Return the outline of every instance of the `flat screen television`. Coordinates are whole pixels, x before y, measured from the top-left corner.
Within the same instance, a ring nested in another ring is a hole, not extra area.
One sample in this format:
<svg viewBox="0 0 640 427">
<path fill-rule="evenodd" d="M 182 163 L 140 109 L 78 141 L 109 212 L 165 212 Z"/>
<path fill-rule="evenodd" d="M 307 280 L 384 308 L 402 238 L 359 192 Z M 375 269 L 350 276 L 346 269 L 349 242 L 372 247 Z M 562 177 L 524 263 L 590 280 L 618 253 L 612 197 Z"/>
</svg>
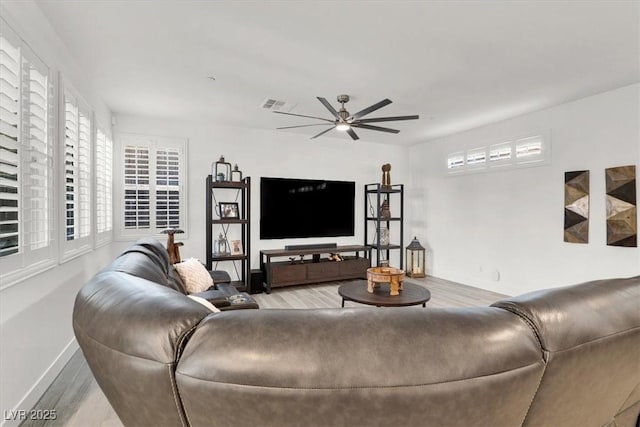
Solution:
<svg viewBox="0 0 640 427">
<path fill-rule="evenodd" d="M 262 177 L 260 184 L 260 239 L 267 239 L 349 236 L 354 235 L 354 224 L 355 182 L 320 180 L 278 178 Z"/>
</svg>

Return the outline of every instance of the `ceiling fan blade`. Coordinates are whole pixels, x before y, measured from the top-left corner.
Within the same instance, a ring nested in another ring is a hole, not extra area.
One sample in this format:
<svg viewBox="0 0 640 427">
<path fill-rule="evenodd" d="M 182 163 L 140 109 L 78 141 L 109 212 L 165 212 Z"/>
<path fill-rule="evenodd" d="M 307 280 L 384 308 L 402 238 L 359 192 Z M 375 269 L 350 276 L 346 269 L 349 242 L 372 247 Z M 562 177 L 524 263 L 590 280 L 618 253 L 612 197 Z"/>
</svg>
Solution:
<svg viewBox="0 0 640 427">
<path fill-rule="evenodd" d="M 311 116 L 297 114 L 291 113 L 286 112 L 274 111 L 274 113 L 288 115 L 299 117 L 309 118 L 314 119 L 322 120 L 326 122 L 334 123 L 334 120 L 323 118 Z"/>
<path fill-rule="evenodd" d="M 349 116 L 348 120 L 357 119 L 361 117 L 379 109 L 393 102 L 389 99 L 385 99 L 364 109 L 356 113 L 350 117 Z"/>
<path fill-rule="evenodd" d="M 374 126 L 365 124 L 357 123 L 352 123 L 351 125 L 352 127 L 356 127 L 366 129 L 385 132 L 392 133 L 396 134 L 400 132 L 399 130 L 387 128 L 385 127 Z"/>
<path fill-rule="evenodd" d="M 412 120 L 419 119 L 419 115 L 408 115 L 406 116 L 384 117 L 377 118 L 361 119 L 354 121 L 357 123 L 370 123 L 390 121 Z"/>
<path fill-rule="evenodd" d="M 339 117 L 338 113 L 325 98 L 321 97 L 317 97 L 317 98 L 331 113 L 336 119 L 339 119 Z"/>
<path fill-rule="evenodd" d="M 310 138 L 310 139 L 314 139 L 319 137 L 326 133 L 335 128 L 335 126 L 333 126 L 329 128 Z"/>
<path fill-rule="evenodd" d="M 355 132 L 350 128 L 345 131 L 350 135 L 350 137 L 354 140 L 358 140 L 359 138 Z"/>
<path fill-rule="evenodd" d="M 293 126 L 281 127 L 275 128 L 278 130 L 285 129 L 300 128 L 304 127 L 321 126 L 327 126 L 327 124 L 325 123 L 318 123 L 316 124 L 310 124 Z"/>
</svg>

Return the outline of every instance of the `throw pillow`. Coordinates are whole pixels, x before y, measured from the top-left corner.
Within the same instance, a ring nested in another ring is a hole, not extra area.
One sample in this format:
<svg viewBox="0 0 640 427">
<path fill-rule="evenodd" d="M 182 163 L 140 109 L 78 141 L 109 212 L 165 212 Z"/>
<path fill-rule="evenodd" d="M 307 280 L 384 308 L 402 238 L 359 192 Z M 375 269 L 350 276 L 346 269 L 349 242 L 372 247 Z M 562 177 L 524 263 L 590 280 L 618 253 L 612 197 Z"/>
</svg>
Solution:
<svg viewBox="0 0 640 427">
<path fill-rule="evenodd" d="M 179 263 L 173 265 L 181 278 L 188 294 L 201 292 L 206 290 L 214 284 L 210 274 L 202 264 L 196 258 L 191 258 Z"/>
<path fill-rule="evenodd" d="M 197 302 L 201 304 L 207 308 L 212 312 L 216 313 L 221 312 L 221 311 L 210 302 L 205 299 L 204 298 L 193 295 L 188 295 L 188 297 Z"/>
</svg>

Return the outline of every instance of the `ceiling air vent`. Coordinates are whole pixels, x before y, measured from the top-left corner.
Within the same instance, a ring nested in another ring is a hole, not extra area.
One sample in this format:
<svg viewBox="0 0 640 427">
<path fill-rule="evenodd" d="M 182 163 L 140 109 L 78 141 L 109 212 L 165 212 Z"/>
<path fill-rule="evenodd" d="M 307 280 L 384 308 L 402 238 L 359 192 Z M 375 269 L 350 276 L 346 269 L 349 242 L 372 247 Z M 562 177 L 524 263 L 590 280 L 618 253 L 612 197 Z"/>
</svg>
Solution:
<svg viewBox="0 0 640 427">
<path fill-rule="evenodd" d="M 261 104 L 261 108 L 273 111 L 290 111 L 294 106 L 293 104 L 280 100 L 270 98 L 266 98 Z"/>
</svg>

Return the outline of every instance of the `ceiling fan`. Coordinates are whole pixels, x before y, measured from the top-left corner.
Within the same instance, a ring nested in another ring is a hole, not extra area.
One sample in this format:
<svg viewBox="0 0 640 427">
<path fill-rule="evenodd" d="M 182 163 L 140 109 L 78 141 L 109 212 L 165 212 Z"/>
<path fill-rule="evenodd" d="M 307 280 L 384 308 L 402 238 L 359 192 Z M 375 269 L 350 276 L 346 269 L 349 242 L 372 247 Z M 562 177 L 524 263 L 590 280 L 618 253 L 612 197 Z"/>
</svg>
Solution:
<svg viewBox="0 0 640 427">
<path fill-rule="evenodd" d="M 336 111 L 330 103 L 324 97 L 316 97 L 329 111 L 333 115 L 334 119 L 329 119 L 277 111 L 275 113 L 307 118 L 321 120 L 326 123 L 308 124 L 295 126 L 279 127 L 277 130 L 316 126 L 331 126 L 327 129 L 310 138 L 314 139 L 334 129 L 348 133 L 353 140 L 359 140 L 359 138 L 352 128 L 366 129 L 397 134 L 399 130 L 372 125 L 368 123 L 419 119 L 419 115 L 396 116 L 392 117 L 362 118 L 362 117 L 383 107 L 391 103 L 391 100 L 385 99 L 362 110 L 352 115 L 346 110 L 344 105 L 350 100 L 349 95 L 337 95 L 337 101 L 342 104 L 340 110 Z"/>
</svg>

